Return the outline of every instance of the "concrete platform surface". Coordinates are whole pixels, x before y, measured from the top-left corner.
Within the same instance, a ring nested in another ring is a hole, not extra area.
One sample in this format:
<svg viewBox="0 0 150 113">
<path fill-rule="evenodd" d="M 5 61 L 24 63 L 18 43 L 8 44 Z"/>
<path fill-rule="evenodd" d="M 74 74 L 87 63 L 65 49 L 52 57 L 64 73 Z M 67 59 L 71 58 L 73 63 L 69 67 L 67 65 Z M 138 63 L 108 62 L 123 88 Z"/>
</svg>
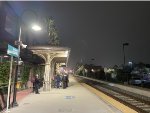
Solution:
<svg viewBox="0 0 150 113">
<path fill-rule="evenodd" d="M 70 77 L 69 80 L 70 81 L 69 86 L 67 89 L 52 89 L 52 90 L 48 92 L 40 91 L 40 94 L 36 94 L 32 93 L 28 96 L 21 100 L 18 107 L 12 108 L 8 111 L 10 111 L 10 113 L 122 113 L 122 112 L 105 101 L 101 99 L 93 93 L 86 88 L 84 87 L 80 84 L 72 77 Z"/>
</svg>

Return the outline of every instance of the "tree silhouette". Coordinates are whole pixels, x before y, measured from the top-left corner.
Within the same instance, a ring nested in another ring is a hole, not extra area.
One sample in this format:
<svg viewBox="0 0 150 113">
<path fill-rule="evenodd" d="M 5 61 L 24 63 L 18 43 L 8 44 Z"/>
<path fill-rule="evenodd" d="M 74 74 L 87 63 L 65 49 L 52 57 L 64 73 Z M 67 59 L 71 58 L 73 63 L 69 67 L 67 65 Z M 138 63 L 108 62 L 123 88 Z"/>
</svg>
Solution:
<svg viewBox="0 0 150 113">
<path fill-rule="evenodd" d="M 58 32 L 55 25 L 54 20 L 50 17 L 46 19 L 47 26 L 47 30 L 49 39 L 49 42 L 48 43 L 52 46 L 58 46 L 60 43 L 58 36 Z"/>
</svg>

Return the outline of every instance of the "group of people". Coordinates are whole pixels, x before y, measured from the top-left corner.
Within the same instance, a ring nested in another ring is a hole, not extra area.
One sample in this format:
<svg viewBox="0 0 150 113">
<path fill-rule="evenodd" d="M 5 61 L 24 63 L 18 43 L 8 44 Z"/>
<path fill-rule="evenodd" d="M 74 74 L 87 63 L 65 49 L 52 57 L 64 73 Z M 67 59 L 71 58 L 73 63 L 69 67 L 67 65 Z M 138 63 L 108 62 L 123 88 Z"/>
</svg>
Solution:
<svg viewBox="0 0 150 113">
<path fill-rule="evenodd" d="M 68 85 L 69 79 L 68 74 L 65 73 L 61 75 L 60 74 L 56 74 L 53 78 L 54 87 L 57 88 L 63 87 L 62 88 L 64 89 L 68 87 Z"/>
<path fill-rule="evenodd" d="M 65 73 L 61 75 L 60 74 L 56 74 L 53 78 L 52 81 L 53 79 L 53 83 L 55 88 L 59 88 L 62 87 L 64 89 L 68 87 L 68 85 L 69 79 L 68 74 Z M 33 76 L 31 81 L 33 84 L 33 92 L 35 92 L 35 94 L 39 94 L 40 82 L 40 80 L 38 74 L 34 76 Z"/>
</svg>

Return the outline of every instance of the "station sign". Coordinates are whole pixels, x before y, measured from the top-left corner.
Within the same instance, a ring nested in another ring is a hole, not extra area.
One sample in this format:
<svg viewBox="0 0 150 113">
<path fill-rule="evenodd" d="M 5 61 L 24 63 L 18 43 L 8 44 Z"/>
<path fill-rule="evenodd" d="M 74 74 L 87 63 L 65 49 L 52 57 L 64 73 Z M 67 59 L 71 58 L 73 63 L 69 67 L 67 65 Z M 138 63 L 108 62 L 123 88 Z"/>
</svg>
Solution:
<svg viewBox="0 0 150 113">
<path fill-rule="evenodd" d="M 7 54 L 15 57 L 19 57 L 19 53 L 18 49 L 8 44 Z"/>
</svg>

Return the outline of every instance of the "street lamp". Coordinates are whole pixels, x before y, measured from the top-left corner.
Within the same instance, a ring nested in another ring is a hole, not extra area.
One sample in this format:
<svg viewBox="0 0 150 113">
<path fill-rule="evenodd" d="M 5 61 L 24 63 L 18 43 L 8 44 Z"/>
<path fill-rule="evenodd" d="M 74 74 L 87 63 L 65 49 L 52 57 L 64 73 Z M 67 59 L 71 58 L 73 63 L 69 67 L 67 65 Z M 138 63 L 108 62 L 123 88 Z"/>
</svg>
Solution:
<svg viewBox="0 0 150 113">
<path fill-rule="evenodd" d="M 124 47 L 129 45 L 129 43 L 123 43 L 123 54 L 124 58 L 123 56 L 123 63 L 125 67 L 125 52 Z"/>
<path fill-rule="evenodd" d="M 133 62 L 129 61 L 128 63 L 131 69 L 132 69 Z"/>
<path fill-rule="evenodd" d="M 17 90 L 16 86 L 17 84 L 17 80 L 18 76 L 20 73 L 19 68 L 18 70 L 20 63 L 19 65 L 20 57 L 20 47 L 25 48 L 26 48 L 27 45 L 24 45 L 21 40 L 21 35 L 22 31 L 21 24 L 21 20 L 20 18 L 20 23 L 19 36 L 18 41 L 15 41 L 18 46 L 18 55 L 16 69 L 16 73 L 14 79 L 14 84 L 13 97 L 12 106 L 18 106 L 16 99 Z M 32 25 L 32 29 L 35 31 L 40 31 L 41 29 L 41 27 L 37 25 L 34 25 L 33 27 Z"/>
<path fill-rule="evenodd" d="M 33 25 L 32 28 L 32 29 L 36 31 L 40 31 L 41 29 L 41 27 L 37 25 Z"/>
</svg>

